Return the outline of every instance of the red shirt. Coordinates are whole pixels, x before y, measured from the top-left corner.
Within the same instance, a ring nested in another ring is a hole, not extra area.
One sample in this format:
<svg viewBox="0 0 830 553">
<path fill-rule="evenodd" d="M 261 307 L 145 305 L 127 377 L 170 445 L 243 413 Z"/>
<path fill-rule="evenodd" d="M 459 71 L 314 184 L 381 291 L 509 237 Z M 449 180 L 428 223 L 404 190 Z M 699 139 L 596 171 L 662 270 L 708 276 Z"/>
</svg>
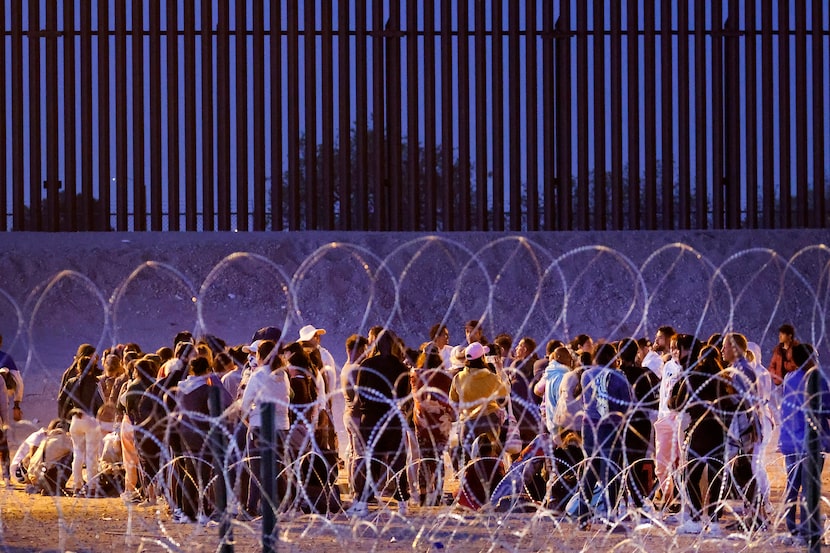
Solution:
<svg viewBox="0 0 830 553">
<path fill-rule="evenodd" d="M 782 344 L 778 344 L 773 351 L 771 360 L 768 366 L 768 370 L 772 377 L 773 384 L 777 386 L 783 382 L 783 378 L 786 374 L 795 370 L 798 368 L 792 360 L 791 355 L 792 348 L 799 343 L 794 339 L 788 348 L 784 348 Z"/>
</svg>

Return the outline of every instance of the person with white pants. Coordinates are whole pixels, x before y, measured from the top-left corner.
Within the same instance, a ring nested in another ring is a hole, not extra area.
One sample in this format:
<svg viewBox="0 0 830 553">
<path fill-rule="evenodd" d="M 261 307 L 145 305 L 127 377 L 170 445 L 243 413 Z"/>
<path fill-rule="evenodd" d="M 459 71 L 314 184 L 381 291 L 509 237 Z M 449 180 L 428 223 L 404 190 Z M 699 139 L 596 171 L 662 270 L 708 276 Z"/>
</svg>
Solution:
<svg viewBox="0 0 830 553">
<path fill-rule="evenodd" d="M 99 460 L 103 442 L 100 426 L 96 418 L 97 411 L 104 403 L 98 382 L 99 371 L 96 358 L 85 356 L 78 361 L 79 374 L 68 379 L 59 393 L 58 401 L 60 418 L 70 419 L 69 432 L 73 447 L 72 477 L 74 494 L 93 496 L 97 491 L 97 478 L 99 471 Z M 86 466 L 86 486 L 84 491 L 83 467 Z"/>
<path fill-rule="evenodd" d="M 86 465 L 86 477 L 87 494 L 92 495 L 97 485 L 97 476 L 99 472 L 99 461 L 103 442 L 100 426 L 96 418 L 80 410 L 76 410 L 72 415 L 69 431 L 73 447 L 72 475 L 75 493 L 80 494 L 83 487 L 83 469 Z"/>
</svg>

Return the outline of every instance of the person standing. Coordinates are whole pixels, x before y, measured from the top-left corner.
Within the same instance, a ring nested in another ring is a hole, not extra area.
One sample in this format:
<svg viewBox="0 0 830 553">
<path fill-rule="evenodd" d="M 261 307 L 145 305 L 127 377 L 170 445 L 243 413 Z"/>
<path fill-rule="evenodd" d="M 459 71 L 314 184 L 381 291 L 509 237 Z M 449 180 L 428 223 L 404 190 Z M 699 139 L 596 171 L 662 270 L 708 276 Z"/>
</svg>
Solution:
<svg viewBox="0 0 830 553">
<path fill-rule="evenodd" d="M 597 483 L 604 494 L 605 503 L 611 524 L 611 514 L 616 512 L 620 482 L 616 477 L 621 471 L 623 440 L 622 432 L 626 415 L 633 403 L 633 391 L 625 376 L 617 367 L 618 359 L 616 348 L 609 343 L 603 343 L 594 350 L 592 366 L 587 366 L 581 377 L 584 414 L 582 426 L 583 446 L 587 462 L 581 480 L 577 515 L 578 529 L 590 530 L 594 490 Z"/>
<path fill-rule="evenodd" d="M 398 510 L 401 515 L 407 514 L 407 502 L 410 496 L 406 465 L 405 435 L 407 403 L 411 401 L 411 390 L 408 367 L 394 354 L 397 337 L 387 329 L 379 334 L 375 343 L 376 354 L 371 355 L 362 362 L 355 375 L 356 393 L 354 408 L 361 418 L 360 426 L 361 437 L 365 445 L 364 459 L 355 472 L 355 501 L 349 511 L 352 516 L 365 516 L 368 512 L 368 502 L 376 492 L 374 486 L 381 481 L 382 474 L 388 468 L 391 472 L 395 487 L 393 494 L 398 503 Z"/>
<path fill-rule="evenodd" d="M 686 339 L 679 339 L 681 362 L 687 370 L 685 377 L 675 387 L 673 406 L 679 411 L 686 414 L 690 422 L 685 432 L 683 482 L 689 509 L 688 518 L 677 528 L 677 533 L 699 535 L 705 528 L 712 536 L 719 533 L 718 519 L 723 498 L 721 485 L 724 466 L 726 434 L 731 420 L 730 399 L 726 390 L 727 377 L 723 371 L 718 350 L 711 346 L 704 346 L 696 360 Z M 708 475 L 704 486 L 704 470 Z"/>
<path fill-rule="evenodd" d="M 241 398 L 241 418 L 247 422 L 247 459 L 250 469 L 242 476 L 245 480 L 243 488 L 246 492 L 244 497 L 240 498 L 247 514 L 253 517 L 261 514 L 260 460 L 265 447 L 272 447 L 277 455 L 278 468 L 275 472 L 280 475 L 278 479 L 279 496 L 283 497 L 287 486 L 285 470 L 286 462 L 285 452 L 290 424 L 289 415 L 290 393 L 290 384 L 285 361 L 279 354 L 276 343 L 270 340 L 262 340 L 256 349 L 257 367 L 252 374 Z M 267 403 L 273 405 L 274 413 L 274 442 L 270 443 L 270 436 L 262 436 L 262 406 Z"/>
<path fill-rule="evenodd" d="M 0 373 L 6 368 L 7 372 L 3 374 L 5 382 L 6 394 L 13 402 L 13 420 L 19 422 L 22 418 L 21 404 L 24 392 L 24 385 L 22 376 L 19 370 L 10 354 L 4 351 L 0 350 Z M 3 345 L 3 337 L 0 333 L 0 349 Z"/>
<path fill-rule="evenodd" d="M 500 449 L 501 428 L 506 419 L 506 405 L 510 391 L 508 382 L 490 369 L 484 357 L 490 349 L 476 341 L 465 348 L 466 366 L 454 376 L 450 390 L 450 400 L 455 403 L 459 419 L 459 447 L 463 455 L 458 467 L 463 467 L 464 463 L 472 457 L 472 444 L 481 434 L 488 434 L 491 444 Z"/>
<path fill-rule="evenodd" d="M 455 412 L 448 397 L 453 379 L 442 362 L 441 349 L 435 344 L 429 341 L 423 348 L 416 363 L 417 367 L 411 371 L 410 380 L 414 401 L 413 421 L 420 457 L 418 465 L 418 474 L 419 498 L 421 505 L 437 506 L 441 504 L 444 478 L 444 456 L 449 444 L 449 436 L 456 417 Z"/>
<path fill-rule="evenodd" d="M 103 404 L 103 399 L 98 386 L 97 358 L 84 357 L 79 362 L 82 371 L 80 375 L 70 378 L 60 394 L 59 403 L 62 407 L 64 419 L 70 419 L 69 432 L 72 442 L 73 451 L 72 476 L 75 495 L 94 496 L 97 492 L 97 482 L 100 454 L 103 443 L 100 426 L 96 418 L 97 411 Z M 86 485 L 84 485 L 83 470 L 86 466 Z"/>
<path fill-rule="evenodd" d="M 210 361 L 205 357 L 199 356 L 190 360 L 188 364 L 189 376 L 181 381 L 175 391 L 176 403 L 173 413 L 173 430 L 180 436 L 178 441 L 179 451 L 174 452 L 176 456 L 173 466 L 179 485 L 177 491 L 173 496 L 176 507 L 174 511 L 174 522 L 185 522 L 195 520 L 202 524 L 206 524 L 214 509 L 208 500 L 213 473 L 214 449 L 210 446 L 215 432 L 227 433 L 227 429 L 221 429 L 221 423 L 211 417 L 210 408 L 210 397 L 213 389 L 218 391 L 219 407 L 222 412 L 231 404 L 231 397 L 220 381 L 210 370 Z"/>
<path fill-rule="evenodd" d="M 364 446 L 360 433 L 360 414 L 354 408 L 356 394 L 355 387 L 355 376 L 361 362 L 365 357 L 369 342 L 367 338 L 356 333 L 348 337 L 345 344 L 347 360 L 341 371 L 341 387 L 344 398 L 344 408 L 343 421 L 347 437 L 347 447 L 345 457 L 348 461 L 346 467 L 350 488 L 354 493 L 355 487 L 354 474 L 359 459 L 363 456 Z"/>
<path fill-rule="evenodd" d="M 794 371 L 798 368 L 791 358 L 792 348 L 799 343 L 795 336 L 795 329 L 792 324 L 786 323 L 779 328 L 779 342 L 773 350 L 769 364 L 767 368 L 772 380 L 771 406 L 775 424 L 780 424 L 780 415 L 782 395 L 782 385 L 784 377 L 789 373 Z"/>
<path fill-rule="evenodd" d="M 659 400 L 657 418 L 653 426 L 655 442 L 655 471 L 659 484 L 658 494 L 662 497 L 664 510 L 678 512 L 680 503 L 673 503 L 674 495 L 674 474 L 680 463 L 681 435 L 679 413 L 669 408 L 668 404 L 673 388 L 680 378 L 682 369 L 677 360 L 672 357 L 671 346 L 677 332 L 670 326 L 663 326 L 658 329 L 652 348 L 663 358 L 663 364 L 658 375 L 661 379 L 659 393 Z"/>
<path fill-rule="evenodd" d="M 636 508 L 650 507 L 649 501 L 654 485 L 654 461 L 648 458 L 648 453 L 652 450 L 653 438 L 653 424 L 659 403 L 659 392 L 660 382 L 655 373 L 637 363 L 638 343 L 632 337 L 622 340 L 619 351 L 620 369 L 633 389 L 635 404 L 630 411 L 624 434 L 624 465 L 630 468 L 627 485 L 631 500 Z"/>
<path fill-rule="evenodd" d="M 453 348 L 449 343 L 450 336 L 447 326 L 442 323 L 438 323 L 429 328 L 429 337 L 430 341 L 438 350 L 445 368 L 449 368 L 451 365 L 451 355 Z"/>
<path fill-rule="evenodd" d="M 326 334 L 326 330 L 321 328 L 316 328 L 312 325 L 306 325 L 299 330 L 299 342 L 310 344 L 312 348 L 318 350 L 322 363 L 322 367 L 321 371 L 324 377 L 326 387 L 326 391 L 329 395 L 336 389 L 338 372 L 336 363 L 332 355 L 326 348 L 321 345 L 321 336 Z"/>
<path fill-rule="evenodd" d="M 788 371 L 783 380 L 782 422 L 779 438 L 779 448 L 784 457 L 786 473 L 785 502 L 785 519 L 788 530 L 795 537 L 807 537 L 807 521 L 809 514 L 806 509 L 806 503 L 803 485 L 803 468 L 808 455 L 805 441 L 808 422 L 808 408 L 807 383 L 810 376 L 819 378 L 820 410 L 809 424 L 818 423 L 816 429 L 824 452 L 830 451 L 830 425 L 827 420 L 830 415 L 830 392 L 828 384 L 816 362 L 815 350 L 808 344 L 798 344 L 792 347 L 792 359 L 797 367 L 796 371 Z M 818 465 L 817 469 L 820 474 L 824 464 L 824 455 L 819 455 L 817 461 Z"/>
<path fill-rule="evenodd" d="M 762 438 L 761 420 L 762 416 L 757 374 L 747 358 L 748 342 L 745 336 L 736 332 L 730 332 L 724 336 L 721 354 L 726 367 L 733 399 L 736 409 L 729 432 L 730 438 L 727 447 L 726 459 L 732 468 L 732 482 L 744 503 L 748 515 L 745 521 L 740 519 L 727 526 L 727 530 L 746 530 L 762 528 L 767 524 L 762 494 L 758 493 L 759 479 L 754 470 L 766 470 L 755 458 Z"/>
<path fill-rule="evenodd" d="M 781 386 L 785 375 L 798 369 L 791 356 L 792 348 L 799 343 L 795 336 L 795 330 L 792 324 L 784 324 L 779 329 L 779 342 L 773 350 L 770 362 L 767 369 L 772 377 L 773 385 L 777 387 Z"/>
</svg>

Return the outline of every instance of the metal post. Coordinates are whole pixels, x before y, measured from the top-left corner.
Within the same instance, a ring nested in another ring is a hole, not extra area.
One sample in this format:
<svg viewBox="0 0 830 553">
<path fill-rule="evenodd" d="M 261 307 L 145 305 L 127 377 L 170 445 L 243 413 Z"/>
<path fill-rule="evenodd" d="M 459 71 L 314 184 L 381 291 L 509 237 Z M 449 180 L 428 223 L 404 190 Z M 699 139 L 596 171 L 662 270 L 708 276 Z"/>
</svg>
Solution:
<svg viewBox="0 0 830 553">
<path fill-rule="evenodd" d="M 817 366 L 808 370 L 806 391 L 807 395 L 807 427 L 806 438 L 807 456 L 804 463 L 803 474 L 803 483 L 807 516 L 807 537 L 810 553 L 821 551 L 821 537 L 822 531 L 820 517 L 821 469 L 819 461 L 822 455 L 821 444 L 819 436 L 820 422 L 816 414 L 821 411 L 821 400 L 819 382 L 821 377 L 819 368 Z"/>
<path fill-rule="evenodd" d="M 227 491 L 225 473 L 225 467 L 223 462 L 226 446 L 224 433 L 214 427 L 214 431 L 210 434 L 209 439 L 213 449 L 213 461 L 216 478 L 214 489 L 216 509 L 221 515 L 219 530 L 220 545 L 219 549 L 220 553 L 232 553 L 234 549 L 233 531 L 230 521 L 230 514 L 227 508 Z M 214 385 L 210 390 L 209 401 L 209 412 L 212 419 L 221 416 L 222 412 L 220 401 L 220 389 Z"/>
<path fill-rule="evenodd" d="M 274 533 L 276 522 L 274 508 L 275 504 L 274 447 L 274 403 L 262 403 L 261 412 L 261 438 L 264 445 L 261 449 L 260 473 L 261 489 L 262 533 L 262 552 L 275 552 Z"/>
</svg>

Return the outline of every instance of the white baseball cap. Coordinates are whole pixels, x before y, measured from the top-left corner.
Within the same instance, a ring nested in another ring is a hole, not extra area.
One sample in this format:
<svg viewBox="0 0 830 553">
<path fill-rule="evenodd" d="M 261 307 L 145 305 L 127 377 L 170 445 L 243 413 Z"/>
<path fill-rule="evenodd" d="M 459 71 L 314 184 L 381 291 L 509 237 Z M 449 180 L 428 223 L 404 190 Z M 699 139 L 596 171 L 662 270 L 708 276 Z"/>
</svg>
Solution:
<svg viewBox="0 0 830 553">
<path fill-rule="evenodd" d="M 246 353 L 253 353 L 253 354 L 257 353 L 259 347 L 262 343 L 265 340 L 255 340 L 255 341 L 250 344 L 250 345 L 242 347 L 242 351 Z"/>
</svg>

